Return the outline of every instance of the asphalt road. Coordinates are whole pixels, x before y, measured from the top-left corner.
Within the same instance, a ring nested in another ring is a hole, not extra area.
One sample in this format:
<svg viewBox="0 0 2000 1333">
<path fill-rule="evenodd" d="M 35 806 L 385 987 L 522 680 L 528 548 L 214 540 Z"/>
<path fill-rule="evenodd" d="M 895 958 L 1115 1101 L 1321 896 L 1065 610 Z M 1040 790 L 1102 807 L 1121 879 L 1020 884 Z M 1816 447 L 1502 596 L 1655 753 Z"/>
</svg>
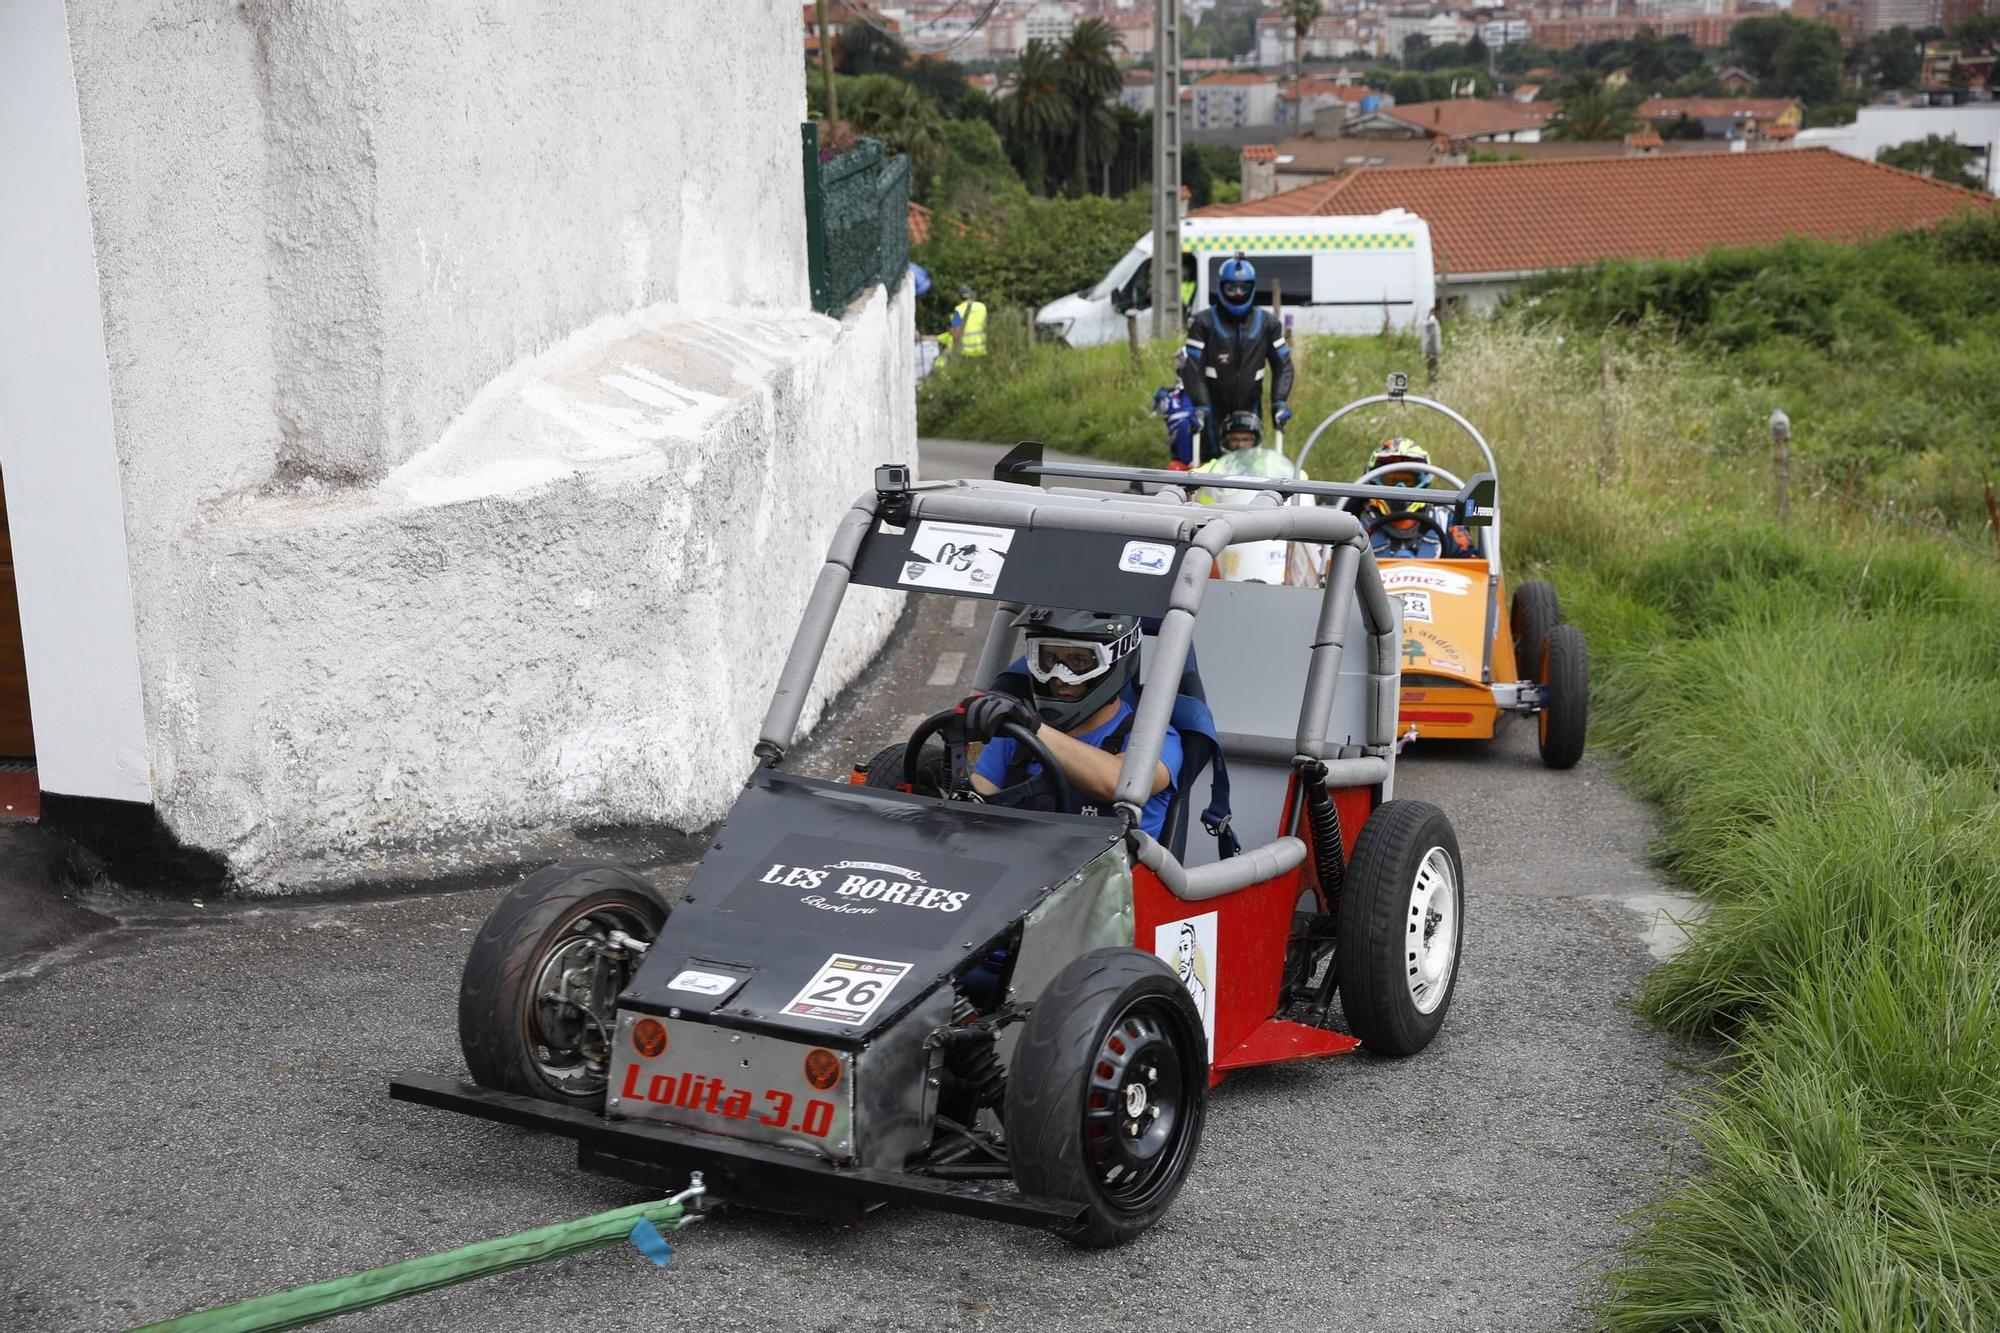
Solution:
<svg viewBox="0 0 2000 1333">
<path fill-rule="evenodd" d="M 1677 1049 L 1629 1013 L 1661 887 L 1641 863 L 1648 818 L 1590 758 L 1569 774 L 1543 771 L 1525 727 L 1488 746 L 1412 748 L 1399 767 L 1399 794 L 1438 802 L 1456 821 L 1468 874 L 1469 942 L 1451 1020 L 1430 1050 L 1405 1063 L 1358 1058 L 1240 1073 L 1217 1091 L 1195 1176 L 1161 1227 L 1117 1252 L 1080 1252 L 1037 1232 L 887 1208 L 852 1230 L 728 1212 L 677 1236 L 678 1257 L 662 1272 L 625 1246 L 425 1296 L 338 1324 L 349 1329 L 1037 1329 L 1284 1327 L 1351 1330 L 1576 1328 L 1629 1209 L 1690 1160 L 1670 1103 L 1688 1084 Z M 123 1327 L 638 1201 L 637 1188 L 579 1174 L 565 1143 L 387 1100 L 386 1080 L 404 1069 L 458 1072 L 454 993 L 469 938 L 505 887 L 400 900 L 191 906 L 97 937 L 54 966 L 0 985 L 0 1040 L 12 1054 L 0 1105 L 0 1327 L 25 1330 Z M 979 640 L 970 605 L 926 598 L 865 686 L 850 691 L 796 764 L 836 774 L 960 695 Z M 641 861 L 676 892 L 687 872 L 644 841 L 603 848 Z M 976 446 L 926 454 L 932 475 L 999 453 Z"/>
</svg>

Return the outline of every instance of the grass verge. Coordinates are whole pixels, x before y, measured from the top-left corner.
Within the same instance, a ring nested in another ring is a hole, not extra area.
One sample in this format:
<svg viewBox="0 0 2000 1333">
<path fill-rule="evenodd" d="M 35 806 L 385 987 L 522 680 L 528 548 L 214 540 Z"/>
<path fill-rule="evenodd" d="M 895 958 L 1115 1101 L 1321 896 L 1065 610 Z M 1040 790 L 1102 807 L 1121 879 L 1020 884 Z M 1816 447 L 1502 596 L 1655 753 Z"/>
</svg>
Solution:
<svg viewBox="0 0 2000 1333">
<path fill-rule="evenodd" d="M 1762 428 L 1770 386 L 1745 382 L 1709 352 L 1643 336 L 1617 345 L 1608 405 L 1597 340 L 1498 322 L 1459 333 L 1438 395 L 1482 426 L 1501 458 L 1509 578 L 1545 572 L 1592 640 L 1595 744 L 1665 816 L 1657 856 L 1713 907 L 1683 955 L 1653 971 L 1640 1004 L 1663 1027 L 1725 1044 L 1724 1074 L 1691 1111 L 1704 1165 L 1647 1207 L 1598 1312 L 1613 1329 L 2000 1329 L 2000 566 L 1956 543 L 1801 488 L 1785 527 L 1773 523 Z M 1160 460 L 1159 427 L 1144 413 L 1151 386 L 1165 381 L 1171 348 L 1149 348 L 1135 368 L 1126 349 L 1013 348 L 989 367 L 958 366 L 926 387 L 919 409 L 927 434 L 1034 439 L 1130 462 Z M 1309 423 L 1419 361 L 1405 340 L 1300 340 L 1299 417 Z M 1454 469 L 1474 461 L 1418 419 L 1384 408 L 1322 440 L 1307 466 L 1320 476 L 1353 475 L 1374 437 L 1416 432 Z M 1991 442 L 1948 437 L 1937 448 L 1976 451 Z M 1809 425 L 1800 430 L 1808 477 L 1815 461 Z"/>
</svg>

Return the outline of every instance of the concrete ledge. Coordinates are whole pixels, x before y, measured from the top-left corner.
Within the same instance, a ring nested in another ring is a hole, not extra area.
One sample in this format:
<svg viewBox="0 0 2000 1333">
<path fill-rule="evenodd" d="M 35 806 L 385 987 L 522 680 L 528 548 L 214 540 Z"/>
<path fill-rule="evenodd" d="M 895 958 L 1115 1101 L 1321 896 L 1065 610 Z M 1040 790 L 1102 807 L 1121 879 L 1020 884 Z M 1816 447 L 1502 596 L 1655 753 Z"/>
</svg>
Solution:
<svg viewBox="0 0 2000 1333">
<path fill-rule="evenodd" d="M 151 729 L 158 811 L 183 843 L 217 852 L 252 892 L 395 873 L 399 859 L 497 858 L 566 826 L 635 823 L 699 829 L 724 814 L 749 766 L 758 723 L 835 523 L 882 461 L 915 461 L 911 288 L 890 300 L 874 289 L 837 321 L 811 314 L 653 309 L 595 326 L 490 383 L 435 444 L 367 490 L 250 494 L 210 506 L 181 560 L 179 629 L 170 660 L 158 662 Z M 857 588 L 841 613 L 807 719 L 867 662 L 893 624 L 900 598 Z"/>
</svg>

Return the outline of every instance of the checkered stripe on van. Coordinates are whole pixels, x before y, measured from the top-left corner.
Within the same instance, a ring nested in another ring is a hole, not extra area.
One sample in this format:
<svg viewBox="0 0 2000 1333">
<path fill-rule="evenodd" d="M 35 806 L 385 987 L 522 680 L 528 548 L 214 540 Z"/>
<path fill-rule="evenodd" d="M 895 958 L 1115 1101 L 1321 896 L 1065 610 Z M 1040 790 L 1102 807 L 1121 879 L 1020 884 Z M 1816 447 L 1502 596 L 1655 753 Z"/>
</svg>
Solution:
<svg viewBox="0 0 2000 1333">
<path fill-rule="evenodd" d="M 1314 250 L 1382 250 L 1414 248 L 1414 238 L 1407 232 L 1343 234 L 1307 233 L 1215 236 L 1211 235 L 1183 238 L 1183 252 L 1188 253 L 1244 250 L 1251 252 Z"/>
</svg>

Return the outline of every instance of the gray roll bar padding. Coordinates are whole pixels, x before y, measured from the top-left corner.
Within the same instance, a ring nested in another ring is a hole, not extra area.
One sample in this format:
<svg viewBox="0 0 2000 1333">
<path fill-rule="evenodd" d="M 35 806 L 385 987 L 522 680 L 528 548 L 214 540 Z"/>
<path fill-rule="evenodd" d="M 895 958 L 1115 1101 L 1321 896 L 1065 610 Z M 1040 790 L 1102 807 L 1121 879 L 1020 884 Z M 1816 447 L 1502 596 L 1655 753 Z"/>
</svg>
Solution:
<svg viewBox="0 0 2000 1333">
<path fill-rule="evenodd" d="M 872 493 L 861 497 L 841 520 L 806 605 L 778 681 L 761 730 L 757 753 L 769 763 L 776 764 L 791 747 L 820 660 L 843 601 L 854 561 L 875 517 L 876 498 Z"/>
<path fill-rule="evenodd" d="M 1298 837 L 1282 836 L 1268 844 L 1245 850 L 1234 857 L 1191 868 L 1185 867 L 1159 842 L 1135 827 L 1128 833 L 1138 861 L 1152 870 L 1175 897 L 1185 901 L 1202 901 L 1256 885 L 1297 868 L 1306 860 L 1306 846 Z"/>
<path fill-rule="evenodd" d="M 1025 604 L 1017 601 L 997 602 L 973 677 L 974 688 L 987 690 L 1017 655 L 1015 649 L 1020 635 L 1013 623 L 1025 608 Z"/>
</svg>

